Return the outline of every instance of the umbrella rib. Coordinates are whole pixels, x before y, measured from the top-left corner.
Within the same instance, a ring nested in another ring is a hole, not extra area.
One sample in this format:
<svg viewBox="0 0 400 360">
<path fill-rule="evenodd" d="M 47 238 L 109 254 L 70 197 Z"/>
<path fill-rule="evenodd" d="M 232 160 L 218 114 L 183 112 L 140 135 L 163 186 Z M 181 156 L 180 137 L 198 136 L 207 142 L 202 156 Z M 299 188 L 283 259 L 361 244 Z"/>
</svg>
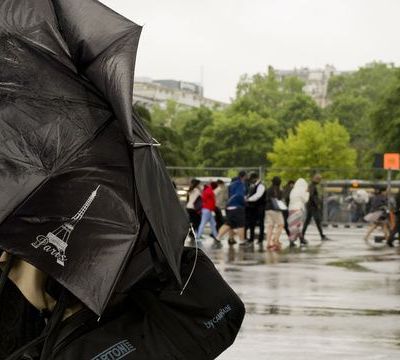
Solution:
<svg viewBox="0 0 400 360">
<path fill-rule="evenodd" d="M 134 149 L 135 148 L 149 146 L 161 147 L 161 143 L 159 142 L 154 138 L 152 138 L 152 142 L 147 142 L 149 143 L 143 142 L 135 142 L 131 143 Z"/>
<path fill-rule="evenodd" d="M 191 271 L 184 286 L 183 287 L 180 293 L 182 296 L 187 287 L 193 275 L 197 264 L 198 258 L 199 249 L 198 248 L 198 240 L 196 236 L 196 233 L 192 225 L 190 225 L 190 227 L 188 235 L 192 232 L 193 236 L 194 234 L 196 252 L 195 253 L 195 258 L 193 266 Z"/>
</svg>

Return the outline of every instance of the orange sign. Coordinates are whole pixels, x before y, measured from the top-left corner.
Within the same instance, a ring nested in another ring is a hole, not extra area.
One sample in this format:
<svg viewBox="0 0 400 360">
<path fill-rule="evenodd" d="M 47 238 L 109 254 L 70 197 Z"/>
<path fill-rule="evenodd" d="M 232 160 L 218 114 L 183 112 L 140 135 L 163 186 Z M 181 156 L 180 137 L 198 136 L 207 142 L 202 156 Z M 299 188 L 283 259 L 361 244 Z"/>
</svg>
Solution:
<svg viewBox="0 0 400 360">
<path fill-rule="evenodd" d="M 399 170 L 400 168 L 400 154 L 396 153 L 385 153 L 384 156 L 384 169 L 389 170 L 389 169 L 394 170 Z"/>
</svg>

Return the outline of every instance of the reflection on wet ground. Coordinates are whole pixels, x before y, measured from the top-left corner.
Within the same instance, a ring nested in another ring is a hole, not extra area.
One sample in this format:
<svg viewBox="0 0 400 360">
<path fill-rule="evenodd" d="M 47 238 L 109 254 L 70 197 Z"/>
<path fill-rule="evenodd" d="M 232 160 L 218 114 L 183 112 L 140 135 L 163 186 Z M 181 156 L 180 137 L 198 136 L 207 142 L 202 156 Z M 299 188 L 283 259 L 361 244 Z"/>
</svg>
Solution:
<svg viewBox="0 0 400 360">
<path fill-rule="evenodd" d="M 333 240 L 321 244 L 314 229 L 310 229 L 309 239 L 311 244 L 306 248 L 285 249 L 279 253 L 266 252 L 256 246 L 249 249 L 230 248 L 226 246 L 220 250 L 211 250 L 209 240 L 204 241 L 204 249 L 209 254 L 224 277 L 238 293 L 246 304 L 247 314 L 241 331 L 235 344 L 218 358 L 222 360 L 251 359 L 319 359 L 400 359 L 400 252 L 398 248 L 392 249 L 378 243 L 366 243 L 362 240 L 364 229 L 330 229 L 326 232 Z"/>
</svg>

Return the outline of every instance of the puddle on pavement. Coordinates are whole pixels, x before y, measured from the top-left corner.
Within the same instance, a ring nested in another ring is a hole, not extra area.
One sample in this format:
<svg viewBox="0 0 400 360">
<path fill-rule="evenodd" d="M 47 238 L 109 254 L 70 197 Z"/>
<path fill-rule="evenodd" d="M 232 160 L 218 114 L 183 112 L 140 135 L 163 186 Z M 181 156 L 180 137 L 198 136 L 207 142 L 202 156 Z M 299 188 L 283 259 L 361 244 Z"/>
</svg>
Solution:
<svg viewBox="0 0 400 360">
<path fill-rule="evenodd" d="M 327 265 L 332 266 L 343 268 L 354 271 L 363 272 L 370 272 L 371 270 L 359 264 L 357 260 L 351 259 L 347 259 L 349 260 L 343 260 L 335 261 L 327 263 Z"/>
</svg>

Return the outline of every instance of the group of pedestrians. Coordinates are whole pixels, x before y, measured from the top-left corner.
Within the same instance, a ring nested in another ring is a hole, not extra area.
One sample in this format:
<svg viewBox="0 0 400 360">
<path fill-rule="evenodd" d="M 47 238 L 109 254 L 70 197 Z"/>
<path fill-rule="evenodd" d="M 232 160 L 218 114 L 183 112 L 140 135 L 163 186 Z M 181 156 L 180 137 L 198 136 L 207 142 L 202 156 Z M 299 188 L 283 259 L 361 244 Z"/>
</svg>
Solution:
<svg viewBox="0 0 400 360">
<path fill-rule="evenodd" d="M 305 233 L 311 220 L 314 219 L 322 240 L 328 240 L 323 232 L 321 222 L 321 206 L 317 187 L 321 180 L 321 175 L 315 174 L 309 187 L 306 180 L 301 178 L 296 181 L 289 181 L 285 187 L 281 190 L 281 179 L 277 176 L 272 179 L 270 187 L 266 188 L 257 173 L 248 174 L 242 170 L 231 182 L 227 187 L 222 180 L 208 183 L 202 186 L 199 180 L 193 178 L 188 193 L 186 206 L 191 223 L 196 233 L 196 239 L 200 242 L 206 225 L 210 223 L 211 236 L 214 240 L 213 248 L 218 248 L 222 247 L 221 239 L 227 234 L 229 246 L 236 243 L 235 233 L 239 239 L 239 246 L 253 245 L 256 235 L 256 230 L 258 226 L 258 242 L 261 246 L 265 238 L 265 222 L 266 229 L 267 251 L 279 251 L 282 246 L 280 239 L 283 229 L 287 232 L 291 247 L 295 247 L 298 240 L 301 245 L 306 245 Z M 222 214 L 225 209 L 225 218 Z"/>
</svg>

